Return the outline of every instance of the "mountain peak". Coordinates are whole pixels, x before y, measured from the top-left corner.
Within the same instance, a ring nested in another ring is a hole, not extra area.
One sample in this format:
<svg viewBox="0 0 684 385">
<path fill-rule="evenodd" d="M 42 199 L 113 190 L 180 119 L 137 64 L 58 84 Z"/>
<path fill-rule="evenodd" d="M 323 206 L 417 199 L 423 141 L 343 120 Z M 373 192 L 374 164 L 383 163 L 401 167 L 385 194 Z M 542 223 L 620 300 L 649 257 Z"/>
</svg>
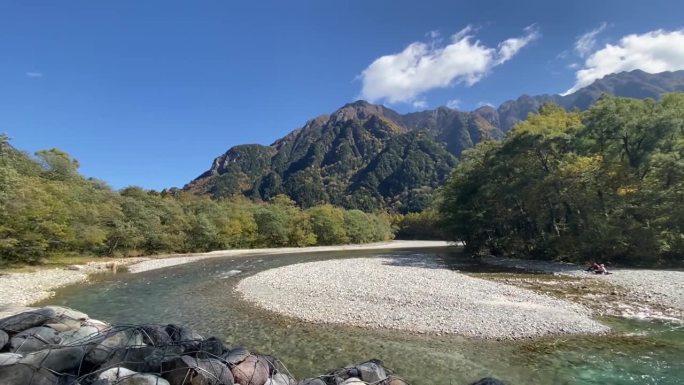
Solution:
<svg viewBox="0 0 684 385">
<path fill-rule="evenodd" d="M 331 122 L 339 122 L 351 120 L 355 120 L 366 121 L 373 117 L 380 117 L 389 119 L 396 122 L 400 120 L 400 115 L 394 111 L 383 106 L 372 104 L 364 100 L 359 100 L 354 102 L 346 104 L 331 115 L 330 118 Z"/>
</svg>

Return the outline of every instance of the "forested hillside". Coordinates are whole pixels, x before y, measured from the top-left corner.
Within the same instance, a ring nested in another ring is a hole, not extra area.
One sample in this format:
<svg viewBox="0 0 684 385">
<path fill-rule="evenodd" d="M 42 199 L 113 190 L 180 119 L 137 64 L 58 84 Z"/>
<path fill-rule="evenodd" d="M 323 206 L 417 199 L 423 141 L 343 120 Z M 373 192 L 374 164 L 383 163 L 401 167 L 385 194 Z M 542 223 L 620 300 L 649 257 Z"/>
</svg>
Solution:
<svg viewBox="0 0 684 385">
<path fill-rule="evenodd" d="M 544 105 L 537 114 L 516 125 L 503 141 L 484 142 L 463 153 L 461 160 L 445 187 L 439 211 L 444 229 L 450 238 L 464 240 L 469 252 L 528 258 L 614 261 L 632 264 L 682 263 L 684 256 L 684 93 L 664 95 L 660 101 L 609 97 L 603 97 L 586 112 L 572 111 L 550 104 Z"/>
<path fill-rule="evenodd" d="M 347 243 L 361 243 L 391 239 L 393 235 L 388 216 L 369 214 L 356 210 L 347 211 L 327 205 L 318 206 L 305 210 L 299 208 L 286 196 L 276 196 L 268 204 L 256 203 L 243 197 L 216 200 L 187 193 L 162 193 L 131 187 L 116 192 L 101 181 L 83 178 L 78 172 L 78 162 L 62 151 L 54 149 L 39 152 L 32 157 L 12 147 L 5 136 L 0 136 L 0 265 L 28 262 L 38 262 L 51 256 L 69 254 L 100 255 L 129 255 L 165 252 L 191 252 L 237 248 L 324 245 Z"/>
<path fill-rule="evenodd" d="M 402 213 L 419 212 L 429 207 L 435 189 L 443 184 L 462 152 L 487 139 L 500 139 L 516 124 L 548 102 L 552 102 L 570 111 L 576 108 L 585 110 L 604 93 L 631 97 L 656 99 L 663 93 L 684 90 L 684 71 L 651 74 L 636 70 L 607 76 L 569 95 L 522 96 L 515 100 L 507 101 L 497 108 L 484 106 L 468 113 L 445 107 L 402 115 L 386 107 L 361 101 L 348 104 L 331 114 L 317 117 L 269 146 L 257 145 L 237 145 L 215 159 L 210 169 L 188 184 L 184 190 L 216 197 L 244 196 L 267 201 L 279 194 L 286 194 L 303 207 L 324 203 L 367 211 L 386 210 Z"/>
</svg>

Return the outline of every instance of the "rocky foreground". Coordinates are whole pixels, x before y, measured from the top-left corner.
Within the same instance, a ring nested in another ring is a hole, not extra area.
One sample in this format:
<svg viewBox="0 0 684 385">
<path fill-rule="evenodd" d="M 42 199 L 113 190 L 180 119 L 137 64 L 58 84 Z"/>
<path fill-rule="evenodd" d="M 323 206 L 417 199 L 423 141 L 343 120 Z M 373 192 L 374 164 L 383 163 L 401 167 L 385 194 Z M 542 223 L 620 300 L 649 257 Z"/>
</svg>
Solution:
<svg viewBox="0 0 684 385">
<path fill-rule="evenodd" d="M 493 339 L 513 339 L 565 334 L 596 334 L 608 332 L 609 328 L 590 318 L 590 311 L 583 306 L 514 286 L 476 278 L 445 269 L 423 259 L 401 258 L 357 258 L 296 264 L 264 271 L 241 281 L 236 288 L 246 300 L 266 309 L 313 323 L 337 323 L 364 327 L 387 328 L 429 333 L 446 333 Z"/>
<path fill-rule="evenodd" d="M 356 365 L 332 370 L 321 376 L 304 379 L 298 382 L 288 373 L 284 365 L 273 356 L 256 354 L 243 347 L 228 347 L 217 337 L 204 338 L 193 330 L 175 325 L 110 325 L 104 322 L 91 319 L 84 313 L 61 307 L 28 308 L 2 306 L 0 312 L 0 338 L 0 383 L 4 385 L 271 385 L 407 385 L 402 379 L 390 373 L 380 360 L 372 360 Z M 475 384 L 481 385 L 503 385 L 498 380 L 485 378 Z"/>
</svg>

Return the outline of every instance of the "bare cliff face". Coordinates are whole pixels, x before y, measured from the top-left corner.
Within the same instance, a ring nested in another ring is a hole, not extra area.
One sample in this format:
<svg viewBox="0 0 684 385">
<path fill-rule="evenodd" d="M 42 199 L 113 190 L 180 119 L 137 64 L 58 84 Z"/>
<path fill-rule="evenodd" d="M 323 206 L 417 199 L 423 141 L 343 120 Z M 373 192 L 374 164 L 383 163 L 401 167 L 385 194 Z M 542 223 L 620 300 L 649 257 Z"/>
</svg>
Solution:
<svg viewBox="0 0 684 385">
<path fill-rule="evenodd" d="M 485 106 L 470 112 L 459 111 L 445 107 L 402 115 L 384 106 L 358 101 L 346 105 L 329 115 L 321 115 L 268 146 L 252 144 L 235 146 L 214 160 L 210 168 L 183 188 L 188 191 L 220 197 L 240 195 L 267 200 L 278 194 L 286 194 L 304 207 L 327 202 L 345 207 L 366 210 L 390 209 L 401 212 L 420 211 L 429 203 L 432 192 L 446 180 L 462 152 L 482 141 L 499 139 L 518 122 L 537 111 L 543 103 L 553 102 L 567 109 L 577 108 L 585 109 L 605 93 L 637 98 L 658 97 L 663 93 L 684 90 L 684 71 L 649 74 L 641 70 L 610 75 L 570 95 L 523 96 L 506 102 L 497 108 Z"/>
</svg>

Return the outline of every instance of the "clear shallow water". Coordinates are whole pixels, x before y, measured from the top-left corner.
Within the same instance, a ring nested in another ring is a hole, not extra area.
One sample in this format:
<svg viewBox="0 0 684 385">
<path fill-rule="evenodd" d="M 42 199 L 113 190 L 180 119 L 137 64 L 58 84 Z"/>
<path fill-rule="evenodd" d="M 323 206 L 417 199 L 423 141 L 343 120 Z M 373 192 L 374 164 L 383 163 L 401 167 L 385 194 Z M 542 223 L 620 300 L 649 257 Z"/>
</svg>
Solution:
<svg viewBox="0 0 684 385">
<path fill-rule="evenodd" d="M 684 326 L 675 324 L 619 319 L 603 320 L 617 331 L 615 336 L 567 337 L 525 341 L 484 341 L 451 336 L 424 336 L 395 331 L 371 330 L 339 326 L 305 324 L 254 308 L 239 298 L 233 291 L 234 285 L 242 278 L 262 270 L 294 263 L 335 258 L 420 255 L 440 262 L 449 268 L 467 271 L 491 271 L 495 268 L 476 265 L 463 254 L 432 250 L 421 252 L 378 251 L 323 253 L 316 255 L 291 255 L 214 259 L 137 274 L 102 275 L 91 282 L 62 289 L 52 298 L 43 303 L 68 306 L 88 313 L 91 317 L 115 323 L 177 323 L 190 326 L 206 336 L 217 335 L 231 346 L 244 345 L 256 351 L 277 356 L 297 378 L 320 374 L 330 369 L 360 362 L 372 358 L 380 358 L 391 368 L 414 385 L 443 384 L 465 384 L 485 376 L 494 376 L 505 380 L 512 385 L 559 384 L 648 384 L 671 385 L 684 383 Z"/>
</svg>

